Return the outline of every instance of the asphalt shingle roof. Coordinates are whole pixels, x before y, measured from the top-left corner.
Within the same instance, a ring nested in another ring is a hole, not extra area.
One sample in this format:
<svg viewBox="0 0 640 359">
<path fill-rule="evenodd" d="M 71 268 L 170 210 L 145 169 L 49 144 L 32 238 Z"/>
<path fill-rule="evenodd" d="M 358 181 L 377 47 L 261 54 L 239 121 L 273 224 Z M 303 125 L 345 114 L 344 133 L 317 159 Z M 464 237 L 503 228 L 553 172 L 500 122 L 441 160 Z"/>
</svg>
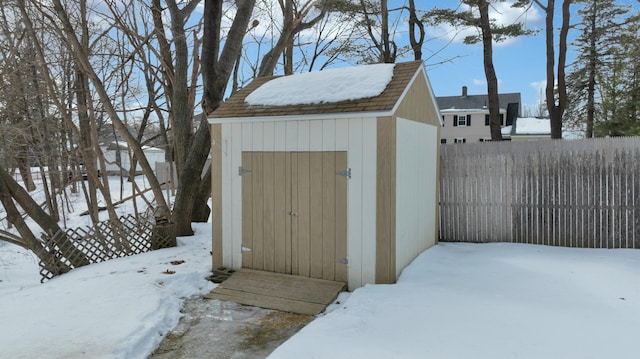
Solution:
<svg viewBox="0 0 640 359">
<path fill-rule="evenodd" d="M 394 68 L 393 78 L 382 93 L 376 97 L 338 102 L 301 105 L 275 106 L 250 106 L 245 102 L 245 98 L 263 84 L 276 77 L 268 77 L 258 78 L 232 96 L 210 115 L 209 118 L 234 118 L 264 116 L 281 116 L 300 115 L 342 113 L 375 112 L 392 110 L 417 70 L 422 66 L 422 61 L 410 61 L 412 62 L 397 63 Z"/>
<path fill-rule="evenodd" d="M 457 109 L 481 109 L 488 106 L 488 97 L 485 93 L 484 95 L 451 96 L 439 97 L 435 97 L 440 110 Z M 506 93 L 504 94 L 499 94 L 499 98 L 500 108 L 505 109 L 509 103 L 521 103 L 521 97 L 520 93 Z"/>
</svg>

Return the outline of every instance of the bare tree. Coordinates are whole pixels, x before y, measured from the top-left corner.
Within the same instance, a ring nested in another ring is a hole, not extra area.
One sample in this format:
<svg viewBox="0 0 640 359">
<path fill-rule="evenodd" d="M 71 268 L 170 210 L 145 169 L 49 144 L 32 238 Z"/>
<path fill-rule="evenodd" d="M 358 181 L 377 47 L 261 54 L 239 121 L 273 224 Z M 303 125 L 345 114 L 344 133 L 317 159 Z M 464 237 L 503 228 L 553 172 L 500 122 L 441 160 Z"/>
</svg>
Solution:
<svg viewBox="0 0 640 359">
<path fill-rule="evenodd" d="M 268 76 L 272 75 L 277 63 L 279 56 L 284 53 L 284 71 L 287 76 L 293 73 L 293 40 L 295 35 L 304 30 L 311 28 L 321 20 L 327 12 L 329 2 L 318 0 L 313 1 L 309 0 L 302 3 L 298 3 L 293 0 L 278 0 L 283 16 L 283 27 L 276 43 L 263 57 L 257 76 Z M 314 8 L 319 8 L 319 13 L 312 18 L 305 22 L 304 20 Z"/>
<path fill-rule="evenodd" d="M 556 139 L 562 139 L 562 129 L 563 117 L 567 104 L 567 88 L 565 72 L 567 53 L 567 38 L 570 27 L 570 7 L 572 0 L 561 0 L 562 12 L 562 16 L 561 25 L 558 37 L 558 48 L 557 63 L 556 65 L 555 45 L 555 28 L 554 21 L 556 0 L 547 0 L 546 4 L 539 0 L 520 0 L 513 6 L 527 7 L 533 4 L 537 5 L 545 14 L 546 64 L 546 79 L 547 81 L 545 93 L 546 101 L 550 119 L 551 131 L 551 138 Z"/>
</svg>

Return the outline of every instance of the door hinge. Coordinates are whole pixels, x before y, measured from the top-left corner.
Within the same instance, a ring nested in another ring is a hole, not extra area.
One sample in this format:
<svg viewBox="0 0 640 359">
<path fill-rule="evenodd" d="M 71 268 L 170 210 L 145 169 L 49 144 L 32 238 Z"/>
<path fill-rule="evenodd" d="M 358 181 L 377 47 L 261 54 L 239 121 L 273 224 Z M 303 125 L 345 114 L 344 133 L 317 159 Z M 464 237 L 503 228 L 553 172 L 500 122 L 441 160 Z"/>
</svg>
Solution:
<svg viewBox="0 0 640 359">
<path fill-rule="evenodd" d="M 245 174 L 251 173 L 252 171 L 252 170 L 244 168 L 241 166 L 239 166 L 238 171 L 238 175 L 241 176 Z"/>
<path fill-rule="evenodd" d="M 336 175 L 343 176 L 350 180 L 351 176 L 351 168 L 347 168 L 346 170 L 342 171 L 340 171 L 336 172 Z"/>
<path fill-rule="evenodd" d="M 348 258 L 338 258 L 336 261 L 337 263 L 344 264 L 348 264 Z"/>
<path fill-rule="evenodd" d="M 241 252 L 250 252 L 252 251 L 251 248 L 246 247 L 242 246 L 241 248 Z"/>
</svg>

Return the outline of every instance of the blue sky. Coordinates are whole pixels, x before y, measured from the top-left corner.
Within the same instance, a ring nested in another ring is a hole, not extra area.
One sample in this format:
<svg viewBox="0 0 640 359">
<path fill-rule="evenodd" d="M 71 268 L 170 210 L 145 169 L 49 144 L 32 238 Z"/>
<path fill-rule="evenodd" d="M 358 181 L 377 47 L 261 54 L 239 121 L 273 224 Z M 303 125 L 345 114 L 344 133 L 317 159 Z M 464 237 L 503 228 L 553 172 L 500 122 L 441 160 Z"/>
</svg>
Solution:
<svg viewBox="0 0 640 359">
<path fill-rule="evenodd" d="M 482 58 L 482 44 L 468 45 L 462 44 L 463 34 L 453 37 L 452 42 L 435 56 L 428 59 L 429 51 L 438 51 L 450 40 L 455 32 L 453 29 L 430 29 L 427 38 L 435 36 L 439 39 L 426 43 L 423 57 L 426 63 L 430 80 L 436 96 L 451 96 L 460 94 L 462 86 L 467 86 L 470 94 L 486 94 L 486 84 Z M 501 44 L 494 44 L 494 65 L 499 81 L 499 93 L 521 92 L 523 105 L 528 106 L 533 110 L 539 102 L 541 87 L 543 90 L 546 83 L 546 55 L 544 33 L 540 31 L 538 35 L 513 39 Z M 544 30 L 544 16 L 541 10 L 534 7 L 525 15 L 518 14 L 507 6 L 494 10 L 494 16 L 504 19 L 505 24 L 517 19 L 524 20 L 528 28 Z M 430 6 L 444 8 L 457 6 L 460 2 L 449 0 L 434 0 Z M 638 10 L 638 0 L 620 0 L 621 3 L 633 4 Z M 560 22 L 559 8 L 555 22 Z M 572 22 L 578 21 L 577 16 L 573 16 Z M 514 3 L 510 0 L 506 3 Z M 571 7 L 577 9 L 575 5 Z"/>
</svg>

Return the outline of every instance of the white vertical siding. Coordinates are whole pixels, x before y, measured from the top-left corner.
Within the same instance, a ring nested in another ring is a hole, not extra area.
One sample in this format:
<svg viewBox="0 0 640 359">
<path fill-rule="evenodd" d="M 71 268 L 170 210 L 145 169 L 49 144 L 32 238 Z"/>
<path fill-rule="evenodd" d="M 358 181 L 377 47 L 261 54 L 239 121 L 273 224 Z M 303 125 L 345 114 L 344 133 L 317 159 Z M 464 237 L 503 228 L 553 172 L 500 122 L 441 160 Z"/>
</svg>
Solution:
<svg viewBox="0 0 640 359">
<path fill-rule="evenodd" d="M 396 174 L 396 272 L 397 276 L 420 252 L 435 244 L 435 220 L 437 181 L 437 127 L 403 119 L 397 119 Z"/>
<path fill-rule="evenodd" d="M 228 144 L 223 152 L 222 166 L 223 170 L 222 192 L 223 196 L 223 265 L 235 268 L 241 268 L 242 222 L 241 178 L 238 174 L 238 168 L 241 164 L 241 152 L 246 151 L 347 151 L 349 166 L 352 170 L 352 177 L 348 182 L 347 217 L 347 249 L 349 262 L 348 277 L 350 289 L 355 289 L 367 283 L 375 283 L 375 268 L 376 148 L 376 118 L 357 118 L 333 120 L 261 122 L 222 124 L 222 143 Z"/>
</svg>

